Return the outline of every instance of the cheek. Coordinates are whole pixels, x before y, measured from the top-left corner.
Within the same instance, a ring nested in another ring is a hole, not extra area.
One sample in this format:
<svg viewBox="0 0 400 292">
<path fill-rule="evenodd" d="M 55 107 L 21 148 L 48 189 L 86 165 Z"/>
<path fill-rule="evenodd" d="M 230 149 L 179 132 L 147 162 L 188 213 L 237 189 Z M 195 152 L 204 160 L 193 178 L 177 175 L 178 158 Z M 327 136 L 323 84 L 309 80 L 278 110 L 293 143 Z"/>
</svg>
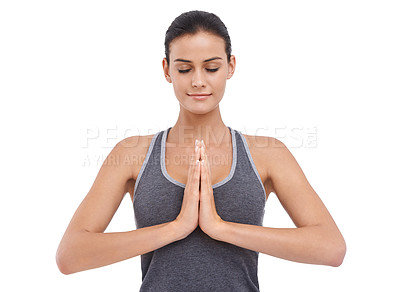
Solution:
<svg viewBox="0 0 400 292">
<path fill-rule="evenodd" d="M 225 86 L 226 81 L 226 77 L 222 71 L 220 74 L 216 74 L 210 77 L 208 83 L 215 89 L 223 89 Z"/>
<path fill-rule="evenodd" d="M 188 84 L 188 81 L 184 78 L 178 77 L 173 80 L 173 87 L 175 94 L 178 98 L 185 98 L 189 87 L 190 87 L 190 81 Z"/>
<path fill-rule="evenodd" d="M 187 75 L 179 73 L 177 73 L 174 77 L 174 83 L 175 83 L 177 87 L 183 87 L 191 84 L 191 78 Z"/>
<path fill-rule="evenodd" d="M 175 90 L 180 90 L 178 89 L 183 88 L 188 85 L 186 85 L 187 81 L 183 77 L 178 75 L 174 75 L 173 77 L 172 75 L 172 83 Z"/>
</svg>

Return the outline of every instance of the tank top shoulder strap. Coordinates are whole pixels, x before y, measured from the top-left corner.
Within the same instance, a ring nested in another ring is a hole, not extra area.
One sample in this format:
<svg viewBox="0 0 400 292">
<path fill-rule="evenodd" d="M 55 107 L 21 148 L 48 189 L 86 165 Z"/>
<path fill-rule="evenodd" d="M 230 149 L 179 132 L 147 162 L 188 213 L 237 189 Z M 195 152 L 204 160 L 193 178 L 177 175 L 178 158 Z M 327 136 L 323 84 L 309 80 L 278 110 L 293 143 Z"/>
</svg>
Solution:
<svg viewBox="0 0 400 292">
<path fill-rule="evenodd" d="M 237 139 L 239 140 L 237 144 L 238 150 L 238 156 L 242 159 L 243 159 L 247 160 L 248 164 L 253 172 L 256 174 L 258 180 L 261 185 L 264 192 L 265 192 L 265 189 L 261 178 L 259 173 L 257 169 L 253 158 L 251 154 L 249 146 L 246 139 L 242 133 L 241 131 L 236 130 L 237 135 L 241 138 Z"/>
<path fill-rule="evenodd" d="M 133 200 L 135 200 L 136 195 L 135 197 L 137 187 L 145 169 L 151 159 L 149 158 L 157 158 L 156 156 L 152 155 L 153 153 L 153 149 L 157 148 L 157 140 L 159 141 L 161 140 L 156 138 L 161 137 L 161 135 L 160 134 L 164 131 L 159 131 L 153 135 L 152 139 L 146 154 L 145 158 L 141 167 L 137 178 L 135 182 L 134 193 Z"/>
</svg>

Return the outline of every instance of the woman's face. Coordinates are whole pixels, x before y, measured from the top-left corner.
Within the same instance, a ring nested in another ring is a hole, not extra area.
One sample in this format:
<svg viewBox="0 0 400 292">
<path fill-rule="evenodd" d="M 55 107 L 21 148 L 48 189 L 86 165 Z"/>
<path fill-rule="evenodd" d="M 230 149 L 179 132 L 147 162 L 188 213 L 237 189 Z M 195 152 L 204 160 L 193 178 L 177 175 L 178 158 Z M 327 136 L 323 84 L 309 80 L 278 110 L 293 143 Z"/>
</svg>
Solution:
<svg viewBox="0 0 400 292">
<path fill-rule="evenodd" d="M 200 32 L 193 35 L 185 35 L 172 41 L 170 45 L 170 64 L 169 69 L 165 57 L 163 61 L 164 72 L 167 81 L 173 84 L 174 92 L 182 107 L 191 112 L 198 114 L 206 113 L 217 107 L 224 94 L 227 79 L 230 79 L 233 74 L 235 67 L 235 58 L 232 54 L 230 63 L 227 62 L 227 56 L 225 50 L 225 44 L 223 38 L 208 33 Z M 195 94 L 205 94 L 209 96 L 194 97 Z"/>
</svg>

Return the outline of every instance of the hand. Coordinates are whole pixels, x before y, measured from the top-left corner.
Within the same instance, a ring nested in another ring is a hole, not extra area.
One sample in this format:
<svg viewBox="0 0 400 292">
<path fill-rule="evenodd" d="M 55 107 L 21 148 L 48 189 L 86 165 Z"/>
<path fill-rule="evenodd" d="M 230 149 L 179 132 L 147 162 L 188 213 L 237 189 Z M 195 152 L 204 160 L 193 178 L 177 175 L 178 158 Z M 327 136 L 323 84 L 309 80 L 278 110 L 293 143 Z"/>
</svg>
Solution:
<svg viewBox="0 0 400 292">
<path fill-rule="evenodd" d="M 199 221 L 199 225 L 202 230 L 212 238 L 217 239 L 219 229 L 222 225 L 224 221 L 221 218 L 217 213 L 215 205 L 213 192 L 211 178 L 211 170 L 204 143 L 200 149 L 200 154 L 201 162 L 200 169 L 201 167 L 200 176 L 200 200 Z"/>
<path fill-rule="evenodd" d="M 199 196 L 200 174 L 200 165 L 199 161 L 200 157 L 200 151 L 199 147 L 195 147 L 194 154 L 191 159 L 189 168 L 188 173 L 188 177 L 185 189 L 182 203 L 181 210 L 175 221 L 179 227 L 180 232 L 182 232 L 180 239 L 184 238 L 197 228 L 198 224 L 199 206 Z"/>
</svg>

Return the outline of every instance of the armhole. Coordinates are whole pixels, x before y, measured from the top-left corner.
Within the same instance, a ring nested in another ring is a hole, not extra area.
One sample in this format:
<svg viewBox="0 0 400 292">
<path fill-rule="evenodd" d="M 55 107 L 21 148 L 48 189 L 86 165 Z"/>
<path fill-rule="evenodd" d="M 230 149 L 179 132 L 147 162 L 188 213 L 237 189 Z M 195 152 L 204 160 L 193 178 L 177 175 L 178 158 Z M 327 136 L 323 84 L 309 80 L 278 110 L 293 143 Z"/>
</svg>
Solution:
<svg viewBox="0 0 400 292">
<path fill-rule="evenodd" d="M 150 156 L 154 147 L 155 142 L 160 132 L 157 132 L 153 137 L 149 147 L 147 151 L 145 159 L 141 167 L 137 178 L 135 182 L 134 190 L 133 195 L 133 204 L 134 202 L 136 197 L 135 193 L 141 177 L 143 172 L 144 172 L 146 166 Z"/>
<path fill-rule="evenodd" d="M 264 195 L 265 201 L 267 197 L 265 188 L 262 181 L 259 173 L 256 167 L 253 159 L 251 155 L 249 147 L 247 143 L 246 139 L 240 131 L 237 131 L 242 139 L 247 155 L 252 166 L 253 170 L 257 177 L 260 183 L 264 193 Z"/>
</svg>

